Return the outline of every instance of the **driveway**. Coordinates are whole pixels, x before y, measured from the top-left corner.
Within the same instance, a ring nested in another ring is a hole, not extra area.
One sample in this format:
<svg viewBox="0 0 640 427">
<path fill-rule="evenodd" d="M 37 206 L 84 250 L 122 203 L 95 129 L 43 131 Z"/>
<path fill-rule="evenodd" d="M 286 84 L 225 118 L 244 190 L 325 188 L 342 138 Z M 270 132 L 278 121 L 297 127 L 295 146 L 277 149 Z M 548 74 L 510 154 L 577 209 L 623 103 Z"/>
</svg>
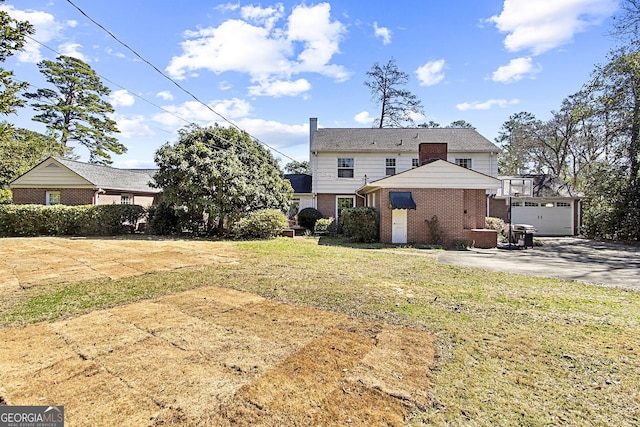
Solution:
<svg viewBox="0 0 640 427">
<path fill-rule="evenodd" d="M 467 251 L 449 251 L 440 253 L 437 258 L 439 263 L 530 275 L 563 279 L 635 290 L 640 290 L 640 248 L 571 237 L 554 238 L 535 238 L 544 245 L 532 248 L 516 250 L 494 249 L 474 249 Z"/>
</svg>

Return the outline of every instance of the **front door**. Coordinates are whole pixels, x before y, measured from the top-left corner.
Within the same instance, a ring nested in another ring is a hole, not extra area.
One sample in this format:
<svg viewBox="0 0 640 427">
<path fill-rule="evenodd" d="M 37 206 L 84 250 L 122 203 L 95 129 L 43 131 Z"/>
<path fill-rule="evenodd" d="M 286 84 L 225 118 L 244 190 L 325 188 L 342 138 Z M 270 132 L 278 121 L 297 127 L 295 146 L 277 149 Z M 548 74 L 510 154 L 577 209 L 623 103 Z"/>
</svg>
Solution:
<svg viewBox="0 0 640 427">
<path fill-rule="evenodd" d="M 392 209 L 392 243 L 397 244 L 407 244 L 407 209 Z"/>
</svg>

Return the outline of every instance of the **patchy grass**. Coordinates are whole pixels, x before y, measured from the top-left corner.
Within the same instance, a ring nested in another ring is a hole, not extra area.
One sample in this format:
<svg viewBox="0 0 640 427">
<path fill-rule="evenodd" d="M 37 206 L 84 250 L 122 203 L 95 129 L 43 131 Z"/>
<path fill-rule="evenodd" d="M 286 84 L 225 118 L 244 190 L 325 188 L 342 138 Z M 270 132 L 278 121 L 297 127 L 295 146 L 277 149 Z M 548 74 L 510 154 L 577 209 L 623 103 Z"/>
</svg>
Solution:
<svg viewBox="0 0 640 427">
<path fill-rule="evenodd" d="M 119 279 L 60 284 L 25 289 L 0 308 L 0 323 L 4 326 L 58 319 L 124 303 L 208 285 L 221 286 L 251 292 L 273 299 L 421 329 L 436 334 L 438 358 L 433 374 L 432 403 L 425 410 L 414 414 L 413 425 L 451 425 L 506 426 L 516 425 L 637 426 L 640 421 L 640 293 L 623 290 L 437 264 L 429 252 L 409 249 L 400 254 L 383 248 L 368 249 L 325 246 L 299 240 L 277 239 L 272 241 L 223 243 L 241 254 L 236 264 L 228 263 Z"/>
</svg>

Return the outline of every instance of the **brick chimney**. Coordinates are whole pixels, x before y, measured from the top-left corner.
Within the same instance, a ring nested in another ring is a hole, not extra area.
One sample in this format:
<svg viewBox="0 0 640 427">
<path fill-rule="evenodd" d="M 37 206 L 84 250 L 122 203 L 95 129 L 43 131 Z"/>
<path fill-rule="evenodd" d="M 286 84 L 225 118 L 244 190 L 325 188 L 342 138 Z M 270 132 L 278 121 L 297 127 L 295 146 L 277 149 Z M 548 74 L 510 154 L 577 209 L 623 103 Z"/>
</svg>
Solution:
<svg viewBox="0 0 640 427">
<path fill-rule="evenodd" d="M 430 161 L 434 160 L 439 159 L 447 161 L 447 143 L 419 143 L 419 165 L 422 165 Z"/>
</svg>

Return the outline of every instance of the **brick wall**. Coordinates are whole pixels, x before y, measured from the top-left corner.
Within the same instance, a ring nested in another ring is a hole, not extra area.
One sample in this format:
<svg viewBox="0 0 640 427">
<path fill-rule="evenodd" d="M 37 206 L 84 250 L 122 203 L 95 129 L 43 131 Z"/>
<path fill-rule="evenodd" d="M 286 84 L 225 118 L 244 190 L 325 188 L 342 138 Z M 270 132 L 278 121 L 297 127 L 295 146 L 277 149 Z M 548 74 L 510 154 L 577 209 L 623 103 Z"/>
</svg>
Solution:
<svg viewBox="0 0 640 427">
<path fill-rule="evenodd" d="M 94 193 L 93 189 L 71 189 L 49 188 L 40 189 L 32 188 L 14 188 L 12 191 L 14 204 L 39 204 L 44 205 L 46 202 L 46 191 L 59 191 L 60 193 L 61 204 L 68 205 L 87 205 L 92 204 Z"/>
<path fill-rule="evenodd" d="M 417 243 L 430 244 L 434 243 L 434 237 L 431 233 L 428 223 L 435 215 L 442 234 L 443 244 L 451 244 L 457 241 L 468 240 L 469 236 L 468 230 L 472 228 L 484 228 L 486 195 L 484 190 L 444 189 L 386 189 L 381 191 L 380 198 L 380 221 L 381 225 L 380 238 L 382 242 L 388 243 L 392 242 L 392 211 L 389 207 L 389 191 L 410 191 L 416 204 L 416 210 L 408 210 L 407 219 L 408 243 Z"/>
<path fill-rule="evenodd" d="M 336 200 L 337 194 L 321 193 L 323 194 L 317 194 L 316 202 L 317 204 L 317 210 L 320 211 L 325 218 L 335 217 L 336 213 Z M 364 206 L 364 199 L 359 196 L 355 196 L 355 206 Z M 339 194 L 342 196 L 343 194 Z"/>
<path fill-rule="evenodd" d="M 508 224 L 508 207 L 505 199 L 498 199 L 494 197 L 489 197 L 489 216 L 503 219 Z"/>
</svg>

